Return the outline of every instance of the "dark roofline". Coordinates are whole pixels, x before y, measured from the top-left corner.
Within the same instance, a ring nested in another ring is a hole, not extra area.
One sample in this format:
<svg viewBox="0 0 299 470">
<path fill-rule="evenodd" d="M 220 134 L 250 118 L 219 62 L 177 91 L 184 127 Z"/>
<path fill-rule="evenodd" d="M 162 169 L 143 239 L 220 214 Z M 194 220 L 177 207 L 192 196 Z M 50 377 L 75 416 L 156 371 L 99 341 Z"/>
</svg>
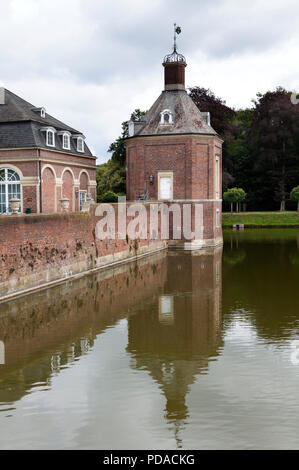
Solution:
<svg viewBox="0 0 299 470">
<path fill-rule="evenodd" d="M 216 133 L 210 133 L 190 132 L 183 132 L 181 133 L 170 133 L 150 134 L 137 134 L 133 136 L 127 137 L 123 140 L 135 139 L 133 138 L 153 137 L 170 136 L 174 136 L 193 135 L 202 135 L 207 136 L 216 137 L 223 142 L 225 141 L 215 132 Z"/>
<path fill-rule="evenodd" d="M 68 130 L 75 133 L 82 134 L 83 133 L 74 128 L 71 127 L 61 121 L 50 114 L 46 112 L 45 118 L 41 118 L 30 116 L 29 119 L 16 120 L 0 121 L 3 123 L 8 122 L 12 123 L 13 122 L 27 122 L 29 121 L 52 125 L 54 127 L 56 126 L 62 129 Z M 27 105 L 34 114 L 35 116 L 36 112 L 35 111 L 39 109 L 45 108 L 44 106 L 40 107 L 33 106 L 34 105 L 8 89 L 4 87 L 5 94 L 7 92 L 18 100 L 20 100 Z M 7 103 L 5 101 L 4 105 Z M 50 122 L 53 120 L 55 122 Z"/>
<path fill-rule="evenodd" d="M 93 155 L 89 155 L 85 153 L 74 153 L 57 149 L 49 148 L 50 147 L 31 146 L 25 147 L 27 146 L 24 146 L 20 147 L 10 147 L 4 148 L 0 147 L 0 152 L 6 151 L 25 150 L 43 150 L 48 151 L 53 153 L 57 153 L 67 155 L 76 156 L 76 157 L 97 159 L 97 157 Z M 69 163 L 72 164 L 72 162 Z"/>
</svg>

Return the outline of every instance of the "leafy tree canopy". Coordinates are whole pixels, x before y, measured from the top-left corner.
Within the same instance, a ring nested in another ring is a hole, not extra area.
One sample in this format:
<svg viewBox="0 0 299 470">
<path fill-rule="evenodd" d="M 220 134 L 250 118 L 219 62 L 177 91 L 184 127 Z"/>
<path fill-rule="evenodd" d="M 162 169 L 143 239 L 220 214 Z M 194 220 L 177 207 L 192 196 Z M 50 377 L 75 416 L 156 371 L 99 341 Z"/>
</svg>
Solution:
<svg viewBox="0 0 299 470">
<path fill-rule="evenodd" d="M 125 140 L 129 135 L 128 130 L 128 125 L 129 121 L 122 122 L 122 133 L 109 147 L 108 152 L 112 153 L 111 159 L 97 168 L 96 178 L 97 180 L 97 197 L 98 201 L 102 201 L 104 196 L 108 191 L 108 195 L 104 198 L 113 199 L 112 193 L 118 195 L 122 195 L 126 193 L 126 176 L 125 163 L 126 159 Z M 130 120 L 135 121 L 140 121 L 146 112 L 136 109 L 131 115 Z M 113 202 L 113 200 L 109 201 L 106 202 Z"/>
</svg>

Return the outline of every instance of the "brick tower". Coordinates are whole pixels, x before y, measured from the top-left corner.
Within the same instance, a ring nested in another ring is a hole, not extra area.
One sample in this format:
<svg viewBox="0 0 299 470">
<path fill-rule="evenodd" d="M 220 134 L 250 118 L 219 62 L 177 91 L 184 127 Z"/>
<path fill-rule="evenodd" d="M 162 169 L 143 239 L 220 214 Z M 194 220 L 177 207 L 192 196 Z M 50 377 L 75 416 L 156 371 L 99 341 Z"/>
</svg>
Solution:
<svg viewBox="0 0 299 470">
<path fill-rule="evenodd" d="M 130 201 L 139 199 L 144 196 L 148 200 L 202 203 L 204 207 L 205 245 L 219 245 L 222 241 L 221 219 L 222 193 L 222 140 L 211 126 L 209 113 L 201 113 L 188 94 L 185 88 L 185 69 L 187 65 L 185 57 L 177 52 L 176 41 L 175 37 L 173 52 L 165 57 L 163 61 L 164 73 L 164 90 L 140 122 L 129 122 L 129 137 L 126 141 L 127 197 Z M 179 32 L 175 25 L 175 32 Z"/>
</svg>

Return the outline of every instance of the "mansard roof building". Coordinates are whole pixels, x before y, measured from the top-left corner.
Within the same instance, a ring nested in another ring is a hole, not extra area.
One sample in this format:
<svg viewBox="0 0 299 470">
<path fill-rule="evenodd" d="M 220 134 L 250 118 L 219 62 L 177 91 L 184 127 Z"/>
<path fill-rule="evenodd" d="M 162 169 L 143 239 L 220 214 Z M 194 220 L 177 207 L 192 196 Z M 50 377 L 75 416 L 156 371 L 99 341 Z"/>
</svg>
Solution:
<svg viewBox="0 0 299 470">
<path fill-rule="evenodd" d="M 9 200 L 14 196 L 21 200 L 21 212 L 44 213 L 59 212 L 61 208 L 60 199 L 65 198 L 69 199 L 69 211 L 79 210 L 85 200 L 88 193 L 95 199 L 96 195 L 96 158 L 92 154 L 85 141 L 85 136 L 79 131 L 65 124 L 47 113 L 44 107 L 36 107 L 10 91 L 0 87 L 0 214 L 6 214 L 10 212 Z"/>
</svg>

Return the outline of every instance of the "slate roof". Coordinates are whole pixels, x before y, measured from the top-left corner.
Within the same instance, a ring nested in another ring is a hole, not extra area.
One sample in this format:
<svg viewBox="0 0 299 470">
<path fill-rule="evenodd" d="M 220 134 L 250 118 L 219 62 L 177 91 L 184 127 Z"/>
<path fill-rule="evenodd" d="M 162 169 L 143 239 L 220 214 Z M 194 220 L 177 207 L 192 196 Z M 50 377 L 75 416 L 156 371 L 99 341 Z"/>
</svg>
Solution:
<svg viewBox="0 0 299 470">
<path fill-rule="evenodd" d="M 10 148 L 39 147 L 54 150 L 58 150 L 67 153 L 73 153 L 82 156 L 86 155 L 91 156 L 92 154 L 85 142 L 84 145 L 84 152 L 77 152 L 75 140 L 71 138 L 71 150 L 66 150 L 62 148 L 62 136 L 55 135 L 55 147 L 46 146 L 46 133 L 39 130 L 43 127 L 52 126 L 58 131 L 66 130 L 73 134 L 82 134 L 82 133 L 58 120 L 46 112 L 45 118 L 42 118 L 36 107 L 21 98 L 5 88 L 5 103 L 0 105 L 0 148 Z"/>
<path fill-rule="evenodd" d="M 164 90 L 143 118 L 145 122 L 143 126 L 140 126 L 134 137 L 137 135 L 142 136 L 152 135 L 183 134 L 204 134 L 217 135 L 217 132 L 210 126 L 206 122 L 201 113 L 188 94 L 185 90 Z M 167 109 L 172 112 L 173 120 L 173 124 L 166 125 L 159 122 L 161 118 L 160 113 Z"/>
</svg>

